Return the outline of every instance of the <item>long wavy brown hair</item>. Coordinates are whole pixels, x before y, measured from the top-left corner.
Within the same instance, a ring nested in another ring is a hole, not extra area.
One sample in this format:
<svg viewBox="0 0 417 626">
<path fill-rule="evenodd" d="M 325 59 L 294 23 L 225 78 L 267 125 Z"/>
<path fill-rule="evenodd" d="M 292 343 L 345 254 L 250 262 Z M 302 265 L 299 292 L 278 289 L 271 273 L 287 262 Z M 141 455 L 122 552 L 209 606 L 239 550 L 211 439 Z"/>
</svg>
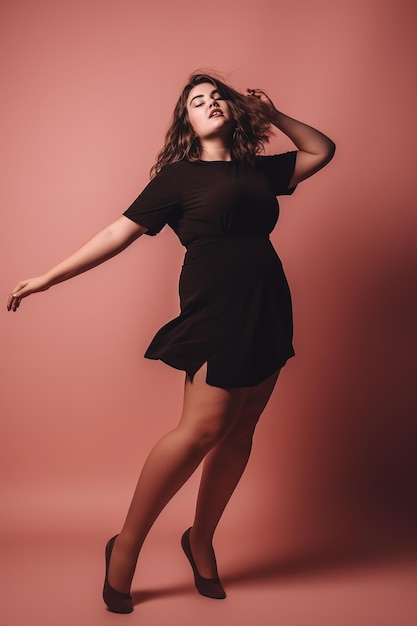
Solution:
<svg viewBox="0 0 417 626">
<path fill-rule="evenodd" d="M 165 165 L 182 160 L 194 161 L 199 160 L 201 153 L 201 147 L 200 142 L 189 121 L 187 110 L 187 101 L 190 91 L 197 85 L 204 83 L 212 83 L 221 96 L 228 104 L 235 122 L 235 126 L 232 138 L 231 154 L 233 158 L 254 165 L 256 156 L 263 152 L 264 144 L 269 141 L 271 127 L 265 107 L 257 98 L 251 98 L 240 93 L 228 85 L 212 73 L 194 73 L 190 77 L 179 98 L 174 110 L 172 122 L 166 134 L 164 144 L 158 155 L 150 173 L 151 177 L 155 176 Z"/>
</svg>

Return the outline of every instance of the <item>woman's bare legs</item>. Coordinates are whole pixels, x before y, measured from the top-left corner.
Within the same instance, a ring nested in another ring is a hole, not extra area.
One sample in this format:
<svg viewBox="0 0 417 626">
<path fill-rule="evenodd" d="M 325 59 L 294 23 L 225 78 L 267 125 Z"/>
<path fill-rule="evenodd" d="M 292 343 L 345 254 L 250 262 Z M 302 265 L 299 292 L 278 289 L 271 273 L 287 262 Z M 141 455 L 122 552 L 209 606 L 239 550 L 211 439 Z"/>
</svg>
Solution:
<svg viewBox="0 0 417 626">
<path fill-rule="evenodd" d="M 246 396 L 246 389 L 226 390 L 208 385 L 205 381 L 206 375 L 205 364 L 195 375 L 192 382 L 187 378 L 185 385 L 183 410 L 180 422 L 176 428 L 165 435 L 153 448 L 144 465 L 122 530 L 114 545 L 108 574 L 109 584 L 119 592 L 129 592 L 136 565 L 137 558 L 145 537 L 159 514 L 172 497 L 193 473 L 204 457 L 226 434 L 232 427 L 240 413 Z"/>
<path fill-rule="evenodd" d="M 203 471 L 198 496 L 195 517 L 190 534 L 190 547 L 200 575 L 207 578 L 214 578 L 217 574 L 215 557 L 212 545 L 212 538 L 221 516 L 241 477 L 248 462 L 251 450 L 253 433 L 260 416 L 268 402 L 279 374 L 275 374 L 256 387 L 246 389 L 246 397 L 240 414 L 232 429 L 228 433 L 207 455 L 204 462 Z"/>
</svg>

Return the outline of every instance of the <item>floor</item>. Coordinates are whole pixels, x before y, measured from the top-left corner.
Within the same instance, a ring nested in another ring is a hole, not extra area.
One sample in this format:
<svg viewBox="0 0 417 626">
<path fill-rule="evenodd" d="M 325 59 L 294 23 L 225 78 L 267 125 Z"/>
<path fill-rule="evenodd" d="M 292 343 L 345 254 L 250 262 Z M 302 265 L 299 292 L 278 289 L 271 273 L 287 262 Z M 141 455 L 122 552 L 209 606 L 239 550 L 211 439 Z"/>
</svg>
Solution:
<svg viewBox="0 0 417 626">
<path fill-rule="evenodd" d="M 143 551 L 133 587 L 135 610 L 131 615 L 116 615 L 107 611 L 101 599 L 104 560 L 103 547 L 107 537 L 90 534 L 61 534 L 44 536 L 38 531 L 32 536 L 11 533 L 1 544 L 2 570 L 0 620 L 2 626 L 103 626 L 114 624 L 139 624 L 143 626 L 182 625 L 217 626 L 328 626 L 415 626 L 417 622 L 417 557 L 409 549 L 322 555 L 287 556 L 280 561 L 256 552 L 256 542 L 246 542 L 242 556 L 232 556 L 230 537 L 223 537 L 222 579 L 228 593 L 227 600 L 212 600 L 198 595 L 193 586 L 190 568 L 172 531 L 162 528 L 149 537 Z"/>
</svg>

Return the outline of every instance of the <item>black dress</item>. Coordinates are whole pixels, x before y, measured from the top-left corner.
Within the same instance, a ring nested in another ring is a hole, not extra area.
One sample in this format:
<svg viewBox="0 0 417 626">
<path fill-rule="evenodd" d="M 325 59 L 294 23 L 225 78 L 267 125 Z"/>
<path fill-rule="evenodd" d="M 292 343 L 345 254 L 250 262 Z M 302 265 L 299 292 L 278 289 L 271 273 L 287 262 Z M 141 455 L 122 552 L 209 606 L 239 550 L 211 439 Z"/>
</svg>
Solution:
<svg viewBox="0 0 417 626">
<path fill-rule="evenodd" d="M 147 234 L 154 235 L 167 223 L 187 249 L 179 283 L 181 314 L 159 330 L 145 354 L 146 358 L 159 359 L 178 369 L 185 370 L 191 378 L 203 363 L 207 362 L 207 384 L 223 388 L 248 387 L 256 385 L 281 368 L 294 353 L 292 345 L 292 314 L 290 293 L 281 263 L 269 239 L 269 235 L 277 222 L 279 211 L 276 196 L 294 192 L 288 186 L 295 167 L 296 151 L 278 155 L 258 157 L 255 168 L 237 161 L 181 161 L 165 166 L 127 210 L 124 215 L 148 229 Z"/>
</svg>

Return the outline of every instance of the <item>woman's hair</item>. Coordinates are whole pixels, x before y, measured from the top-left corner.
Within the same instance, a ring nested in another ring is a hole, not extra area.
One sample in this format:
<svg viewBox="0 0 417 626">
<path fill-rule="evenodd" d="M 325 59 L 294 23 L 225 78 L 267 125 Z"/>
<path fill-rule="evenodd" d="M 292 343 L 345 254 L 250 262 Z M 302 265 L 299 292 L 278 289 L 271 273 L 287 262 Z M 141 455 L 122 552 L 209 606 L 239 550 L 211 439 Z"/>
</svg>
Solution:
<svg viewBox="0 0 417 626">
<path fill-rule="evenodd" d="M 231 148 L 232 158 L 247 162 L 253 166 L 255 162 L 255 157 L 263 151 L 264 143 L 268 142 L 271 132 L 269 119 L 265 109 L 265 105 L 256 98 L 252 98 L 239 93 L 212 74 L 196 73 L 191 75 L 179 98 L 174 110 L 172 122 L 166 134 L 164 145 L 156 157 L 156 161 L 150 172 L 151 177 L 155 176 L 165 165 L 182 160 L 194 161 L 199 160 L 201 152 L 200 142 L 189 121 L 187 110 L 187 101 L 190 91 L 197 85 L 204 83 L 212 83 L 221 96 L 228 104 L 235 122 Z"/>
</svg>

